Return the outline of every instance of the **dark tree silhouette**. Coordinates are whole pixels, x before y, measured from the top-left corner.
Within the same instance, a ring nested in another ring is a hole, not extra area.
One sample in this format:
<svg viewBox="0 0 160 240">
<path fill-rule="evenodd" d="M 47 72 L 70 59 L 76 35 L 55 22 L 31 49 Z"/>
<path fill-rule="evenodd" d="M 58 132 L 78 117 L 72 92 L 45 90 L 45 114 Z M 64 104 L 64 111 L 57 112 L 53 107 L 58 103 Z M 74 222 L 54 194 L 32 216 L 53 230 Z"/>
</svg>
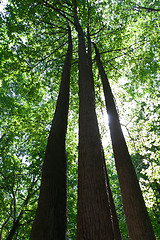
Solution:
<svg viewBox="0 0 160 240">
<path fill-rule="evenodd" d="M 60 88 L 56 109 L 54 116 L 52 125 L 49 136 L 48 141 L 47 147 L 45 155 L 44 164 L 42 170 L 42 179 L 41 183 L 39 201 L 37 211 L 30 238 L 32 240 L 39 240 L 43 239 L 48 240 L 62 240 L 66 239 L 66 226 L 67 222 L 66 207 L 66 201 L 67 197 L 66 190 L 66 160 L 65 141 L 67 128 L 67 124 L 69 103 L 69 97 L 70 75 L 71 64 L 72 54 L 72 46 L 71 31 L 69 27 L 68 34 L 68 49 L 64 65 L 63 70 Z"/>
<path fill-rule="evenodd" d="M 94 45 L 96 53 L 96 58 L 97 64 L 102 81 L 105 99 L 107 111 L 109 118 L 109 125 L 112 143 L 115 160 L 120 186 L 122 197 L 124 210 L 130 239 L 147 240 L 154 240 L 155 238 L 151 223 L 148 214 L 144 201 L 137 177 L 134 167 L 131 160 L 125 140 L 121 127 L 118 114 L 116 108 L 113 95 L 111 90 L 107 76 L 103 67 L 102 61 L 101 61 L 99 52 L 95 44 Z"/>
</svg>

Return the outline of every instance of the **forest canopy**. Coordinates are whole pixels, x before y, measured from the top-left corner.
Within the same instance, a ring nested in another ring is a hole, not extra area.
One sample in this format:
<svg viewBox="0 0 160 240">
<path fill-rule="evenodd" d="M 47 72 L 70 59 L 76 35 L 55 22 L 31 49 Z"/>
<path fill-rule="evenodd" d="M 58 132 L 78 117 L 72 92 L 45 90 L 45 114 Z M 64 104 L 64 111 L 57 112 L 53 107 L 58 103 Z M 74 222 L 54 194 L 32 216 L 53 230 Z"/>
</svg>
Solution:
<svg viewBox="0 0 160 240">
<path fill-rule="evenodd" d="M 97 119 L 104 152 L 104 157 L 121 233 L 123 239 L 129 239 L 116 167 L 110 134 L 109 125 L 112 121 L 112 116 L 106 112 L 106 105 L 101 78 L 101 73 L 98 67 L 97 54 L 99 55 L 113 94 L 121 126 L 141 189 L 142 193 L 156 238 L 160 237 L 160 129 L 160 90 L 159 85 L 160 81 L 159 54 L 159 21 L 160 5 L 158 0 L 152 2 L 145 0 L 138 1 L 90 0 L 79 0 L 75 1 L 67 0 L 8 0 L 6 7 L 0 14 L 1 31 L 0 36 L 0 166 L 0 239 L 29 239 L 38 203 L 41 181 L 42 169 L 50 130 L 54 125 L 54 117 L 59 96 L 61 83 L 65 70 L 65 61 L 71 61 L 70 75 L 69 98 L 69 106 L 67 132 L 65 140 L 66 147 L 67 169 L 67 239 L 76 239 L 77 233 L 77 215 L 78 163 L 80 149 L 79 142 L 80 124 L 79 115 L 84 113 L 80 104 L 83 100 L 82 91 L 85 87 L 79 83 L 83 68 L 82 54 L 80 56 L 80 42 L 83 30 L 87 60 L 90 71 L 90 79 L 94 81 L 94 86 L 91 87 L 93 99 L 90 105 L 95 102 Z M 67 55 L 71 49 L 71 41 L 69 32 L 71 32 L 72 44 L 72 61 Z M 75 13 L 77 13 L 78 24 L 76 25 Z M 93 110 L 86 110 L 88 114 Z"/>
</svg>

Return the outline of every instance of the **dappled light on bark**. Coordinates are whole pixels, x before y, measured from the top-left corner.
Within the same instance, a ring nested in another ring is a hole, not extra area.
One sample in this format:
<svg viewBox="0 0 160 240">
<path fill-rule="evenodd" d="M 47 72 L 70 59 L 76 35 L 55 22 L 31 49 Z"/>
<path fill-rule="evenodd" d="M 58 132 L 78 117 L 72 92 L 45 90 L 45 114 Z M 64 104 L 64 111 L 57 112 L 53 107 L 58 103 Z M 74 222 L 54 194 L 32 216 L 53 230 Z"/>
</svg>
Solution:
<svg viewBox="0 0 160 240">
<path fill-rule="evenodd" d="M 108 79 L 103 67 L 102 63 L 100 59 L 100 55 L 96 45 L 94 45 L 96 53 L 96 59 L 98 68 L 101 76 L 103 87 L 105 97 L 106 107 L 109 117 L 109 125 L 112 143 L 115 160 L 118 175 L 122 196 L 124 210 L 126 218 L 129 235 L 130 239 L 146 239 L 150 240 L 155 239 L 154 233 L 152 227 L 148 214 L 143 198 L 134 167 L 132 163 L 124 137 L 120 124 L 118 115 L 114 101 L 114 98 L 109 84 Z"/>
</svg>

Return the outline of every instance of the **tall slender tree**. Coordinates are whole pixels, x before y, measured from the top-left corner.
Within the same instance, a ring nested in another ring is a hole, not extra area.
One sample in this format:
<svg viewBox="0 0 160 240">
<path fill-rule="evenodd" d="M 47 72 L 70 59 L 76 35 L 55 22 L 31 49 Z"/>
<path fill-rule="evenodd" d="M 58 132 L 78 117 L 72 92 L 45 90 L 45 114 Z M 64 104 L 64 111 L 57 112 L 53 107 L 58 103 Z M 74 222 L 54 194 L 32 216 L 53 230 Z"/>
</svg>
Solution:
<svg viewBox="0 0 160 240">
<path fill-rule="evenodd" d="M 110 87 L 109 82 L 102 63 L 98 49 L 94 43 L 96 54 L 96 58 L 97 64 L 102 81 L 105 99 L 107 111 L 109 119 L 109 125 L 112 143 L 115 160 L 121 191 L 123 203 L 124 210 L 126 218 L 129 235 L 130 239 L 137 240 L 135 239 L 144 240 L 151 240 L 155 239 L 154 233 L 152 227 L 148 214 L 139 184 L 134 167 L 132 163 L 121 127 L 118 114 L 116 108 L 113 95 Z"/>
<path fill-rule="evenodd" d="M 117 215 L 113 198 L 110 186 L 108 174 L 105 161 L 105 156 L 103 156 L 103 161 L 105 172 L 106 178 L 106 182 L 107 192 L 108 200 L 110 211 L 112 225 L 114 237 L 114 240 L 120 240 L 121 238 L 121 233 L 119 228 L 119 224 Z M 90 74 L 92 82 L 93 92 L 95 92 L 94 89 L 94 80 L 92 68 L 92 46 L 90 34 L 89 30 L 89 26 L 87 27 L 87 31 L 88 49 L 88 63 L 90 71 Z M 89 20 L 88 21 L 89 23 Z"/>
<path fill-rule="evenodd" d="M 78 40 L 79 68 L 79 149 L 78 172 L 78 198 L 77 233 L 77 240 L 84 239 L 88 240 L 93 239 L 95 240 L 100 238 L 102 239 L 114 239 L 110 213 L 109 204 L 107 196 L 107 192 L 105 175 L 105 171 L 103 161 L 103 150 L 101 142 L 100 137 L 97 120 L 95 109 L 95 104 L 93 86 L 93 82 L 91 78 L 91 72 L 89 68 L 88 57 L 86 51 L 85 43 L 85 39 L 83 31 L 78 19 L 76 8 L 76 2 L 75 5 L 75 9 L 74 18 L 76 29 L 78 33 Z"/>
<path fill-rule="evenodd" d="M 66 201 L 67 197 L 66 192 L 66 157 L 65 142 L 67 127 L 67 123 L 69 103 L 69 97 L 70 75 L 71 64 L 72 54 L 72 46 L 71 31 L 69 26 L 68 31 L 68 49 L 63 69 L 61 82 L 60 89 L 55 112 L 49 136 L 48 141 L 44 162 L 42 170 L 42 179 L 41 183 L 39 199 L 37 211 L 35 219 L 31 233 L 30 239 L 37 240 L 43 239 L 48 240 L 62 240 L 66 239 L 66 226 L 67 222 L 66 207 Z"/>
</svg>

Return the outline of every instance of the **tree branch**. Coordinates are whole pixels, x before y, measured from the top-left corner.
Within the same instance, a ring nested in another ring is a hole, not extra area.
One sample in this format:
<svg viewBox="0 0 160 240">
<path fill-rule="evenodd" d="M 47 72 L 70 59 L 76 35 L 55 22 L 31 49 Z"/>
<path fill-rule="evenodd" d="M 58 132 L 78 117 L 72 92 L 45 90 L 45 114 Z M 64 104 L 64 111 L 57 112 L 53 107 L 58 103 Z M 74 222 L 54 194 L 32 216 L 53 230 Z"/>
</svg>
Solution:
<svg viewBox="0 0 160 240">
<path fill-rule="evenodd" d="M 2 239 L 2 237 L 3 229 L 8 222 L 10 218 L 12 215 L 12 204 L 11 202 L 10 209 L 10 213 L 8 217 L 4 223 L 2 225 L 0 232 L 0 240 Z"/>
<path fill-rule="evenodd" d="M 42 1 L 44 5 L 45 6 L 50 8 L 54 10 L 62 16 L 67 20 L 73 24 L 74 25 L 75 25 L 73 21 L 69 18 L 65 15 L 67 15 L 71 17 L 73 17 L 73 16 L 67 13 L 62 10 L 59 9 L 48 3 L 47 1 L 43 0 Z"/>
<path fill-rule="evenodd" d="M 37 61 L 39 62 L 34 66 L 30 68 L 29 67 L 29 71 L 30 71 L 40 64 L 42 62 L 49 58 L 50 56 L 54 54 L 54 53 L 65 45 L 66 45 L 67 41 L 62 44 L 57 48 L 53 50 L 50 54 L 43 58 Z"/>
<path fill-rule="evenodd" d="M 159 12 L 160 10 L 160 9 L 157 9 L 144 7 L 137 5 L 137 8 L 140 9 L 145 10 L 149 12 Z"/>
</svg>

